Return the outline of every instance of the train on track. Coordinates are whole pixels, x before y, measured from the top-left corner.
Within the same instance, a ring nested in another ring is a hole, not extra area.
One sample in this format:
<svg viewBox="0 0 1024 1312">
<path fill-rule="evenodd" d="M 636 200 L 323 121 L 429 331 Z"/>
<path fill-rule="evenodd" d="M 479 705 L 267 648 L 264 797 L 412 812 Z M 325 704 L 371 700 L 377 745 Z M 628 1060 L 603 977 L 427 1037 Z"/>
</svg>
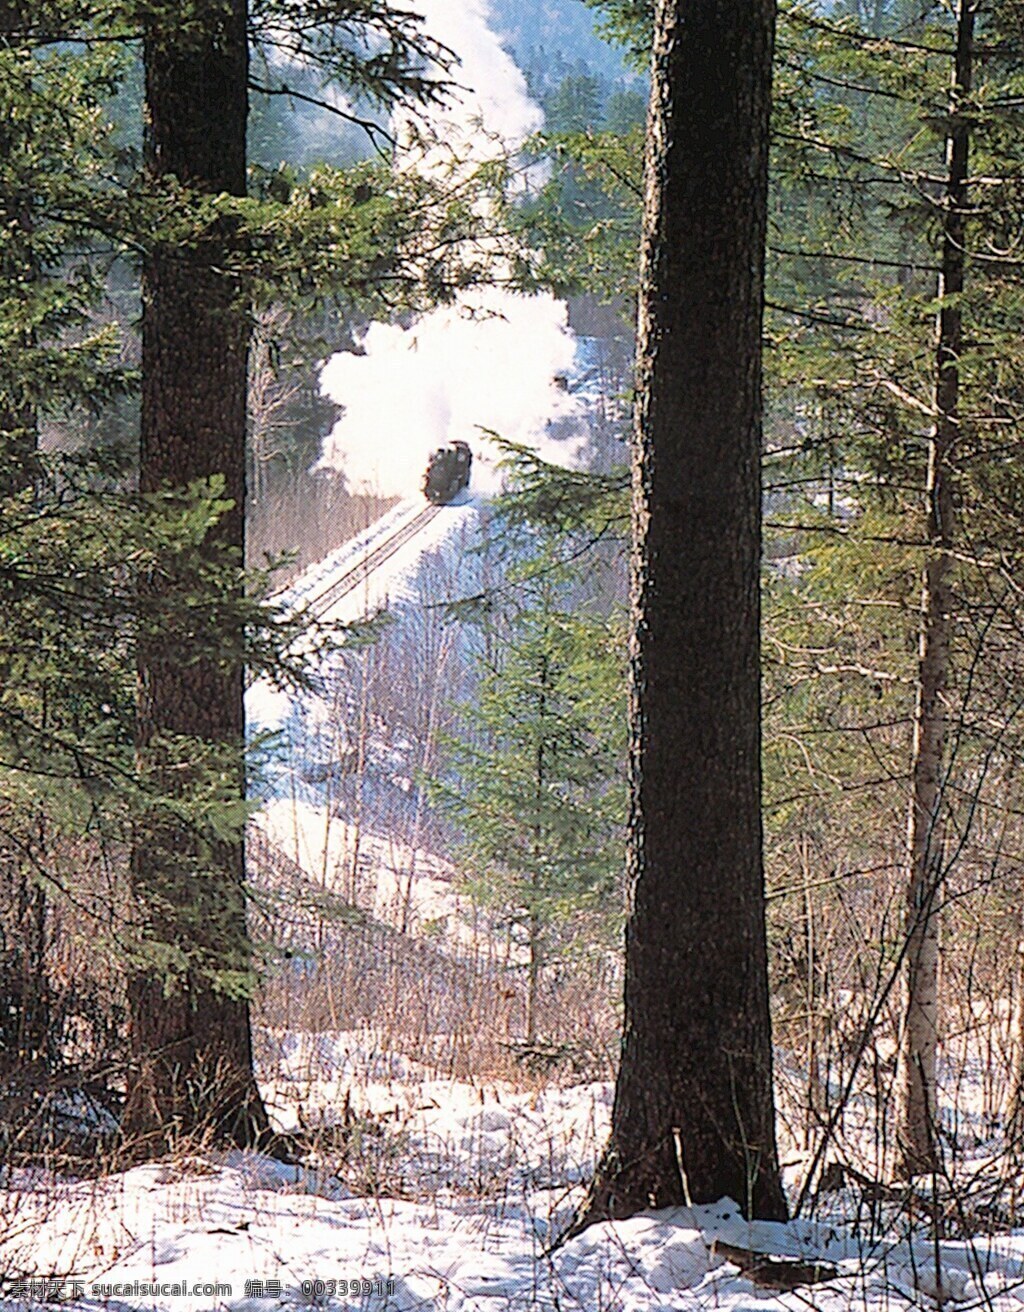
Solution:
<svg viewBox="0 0 1024 1312">
<path fill-rule="evenodd" d="M 422 489 L 427 500 L 434 504 L 443 504 L 451 501 L 459 492 L 468 487 L 472 463 L 472 452 L 467 442 L 456 440 L 432 453 L 423 476 Z"/>
</svg>

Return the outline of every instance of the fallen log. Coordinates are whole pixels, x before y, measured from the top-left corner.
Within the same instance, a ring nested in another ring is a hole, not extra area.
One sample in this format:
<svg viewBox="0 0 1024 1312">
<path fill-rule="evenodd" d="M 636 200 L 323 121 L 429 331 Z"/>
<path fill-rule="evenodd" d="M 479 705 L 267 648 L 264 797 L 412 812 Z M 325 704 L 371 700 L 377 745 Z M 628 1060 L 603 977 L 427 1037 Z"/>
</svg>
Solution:
<svg viewBox="0 0 1024 1312">
<path fill-rule="evenodd" d="M 837 1278 L 839 1274 L 838 1268 L 829 1263 L 778 1256 L 738 1246 L 716 1238 L 711 1247 L 711 1254 L 719 1256 L 739 1267 L 741 1274 L 758 1286 L 784 1291 L 807 1285 L 820 1284 Z"/>
</svg>

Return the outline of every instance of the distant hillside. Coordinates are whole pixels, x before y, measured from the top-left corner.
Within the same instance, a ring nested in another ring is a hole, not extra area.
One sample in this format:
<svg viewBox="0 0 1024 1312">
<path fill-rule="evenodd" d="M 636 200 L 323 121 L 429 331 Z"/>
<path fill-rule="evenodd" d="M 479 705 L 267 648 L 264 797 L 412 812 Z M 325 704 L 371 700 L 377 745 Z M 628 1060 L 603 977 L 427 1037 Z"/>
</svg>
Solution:
<svg viewBox="0 0 1024 1312">
<path fill-rule="evenodd" d="M 571 74 L 588 73 L 611 83 L 635 81 L 635 76 L 624 68 L 620 51 L 601 39 L 595 32 L 595 13 L 578 0 L 490 0 L 491 26 L 501 37 L 506 48 L 524 70 L 538 67 L 540 54 L 558 78 Z"/>
</svg>

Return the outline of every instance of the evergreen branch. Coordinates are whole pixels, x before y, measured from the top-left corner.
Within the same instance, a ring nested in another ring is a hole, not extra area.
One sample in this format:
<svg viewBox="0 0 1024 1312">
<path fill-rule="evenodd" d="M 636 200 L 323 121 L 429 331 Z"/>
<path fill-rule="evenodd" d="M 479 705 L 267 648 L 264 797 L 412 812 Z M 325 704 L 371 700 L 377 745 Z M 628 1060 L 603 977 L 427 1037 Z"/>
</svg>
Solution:
<svg viewBox="0 0 1024 1312">
<path fill-rule="evenodd" d="M 788 315 L 825 326 L 863 333 L 875 334 L 876 329 L 871 326 L 859 321 L 851 319 L 847 320 L 840 319 L 813 311 L 800 309 L 765 300 L 766 308 Z"/>
<path fill-rule="evenodd" d="M 355 114 L 325 100 L 303 93 L 284 83 L 279 87 L 272 87 L 250 80 L 248 84 L 250 90 L 269 97 L 281 96 L 302 102 L 331 113 L 364 130 L 378 150 L 377 137 L 383 138 L 392 148 L 396 145 L 394 137 L 376 121 Z"/>
<path fill-rule="evenodd" d="M 938 273 L 942 267 L 935 264 L 883 259 L 878 257 L 864 256 L 821 250 L 793 249 L 768 243 L 767 249 L 773 254 L 798 258 L 821 259 L 862 264 L 874 267 L 881 267 L 918 272 Z"/>
<path fill-rule="evenodd" d="M 901 104 L 913 106 L 916 110 L 923 108 L 917 99 L 883 87 L 858 84 L 841 79 L 829 77 L 797 60 L 784 60 L 785 66 L 816 82 L 839 89 L 896 101 Z M 932 107 L 932 112 L 937 115 L 946 113 L 946 106 L 938 106 Z M 785 45 L 779 48 L 785 50 Z"/>
<path fill-rule="evenodd" d="M 850 147 L 816 137 L 780 130 L 776 130 L 774 135 L 777 139 L 812 147 L 817 150 L 851 162 L 889 170 L 901 181 L 918 185 L 922 183 L 940 187 L 944 180 L 941 176 L 906 168 L 886 159 L 865 155 Z"/>
<path fill-rule="evenodd" d="M 867 33 L 850 27 L 846 27 L 811 16 L 807 11 L 801 11 L 795 8 L 787 8 L 785 12 L 786 19 L 804 27 L 840 38 L 874 53 L 889 54 L 895 49 L 911 50 L 921 53 L 938 55 L 951 62 L 955 52 L 953 45 L 941 47 L 894 37 Z"/>
<path fill-rule="evenodd" d="M 853 541 L 925 549 L 930 545 L 928 541 L 921 539 L 909 538 L 896 535 L 864 534 L 840 524 L 790 522 L 766 520 L 763 527 L 780 531 L 830 535 Z"/>
<path fill-rule="evenodd" d="M 933 405 L 923 402 L 889 378 L 880 377 L 876 375 L 866 379 L 831 379 L 821 378 L 808 380 L 807 385 L 811 388 L 852 391 L 876 388 L 882 388 L 907 407 L 922 414 L 931 420 L 935 419 L 938 413 Z"/>
</svg>

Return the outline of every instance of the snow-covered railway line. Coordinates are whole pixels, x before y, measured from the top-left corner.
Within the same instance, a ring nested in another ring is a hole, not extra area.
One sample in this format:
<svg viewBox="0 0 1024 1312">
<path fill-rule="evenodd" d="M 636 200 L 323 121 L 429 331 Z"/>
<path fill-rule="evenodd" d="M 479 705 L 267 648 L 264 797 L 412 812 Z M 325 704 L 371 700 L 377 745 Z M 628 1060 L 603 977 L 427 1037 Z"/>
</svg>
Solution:
<svg viewBox="0 0 1024 1312">
<path fill-rule="evenodd" d="M 342 598 L 367 581 L 370 576 L 416 535 L 441 512 L 442 506 L 428 505 L 411 519 L 399 524 L 394 531 L 365 555 L 339 575 L 332 577 L 326 587 L 304 602 L 306 610 L 313 619 L 320 618 Z"/>
<path fill-rule="evenodd" d="M 384 606 L 394 615 L 407 614 L 422 602 L 422 560 L 429 553 L 442 550 L 443 543 L 459 534 L 476 533 L 477 505 L 469 498 L 460 498 L 442 505 L 429 504 L 417 497 L 399 503 L 360 534 L 308 568 L 298 578 L 271 598 L 282 614 L 294 619 L 341 625 L 356 624 Z M 333 652 L 320 650 L 314 636 L 299 633 L 291 655 L 305 659 L 310 686 L 305 696 L 278 686 L 269 677 L 254 681 L 247 690 L 246 709 L 249 731 L 277 731 L 290 721 L 295 732 L 307 711 L 316 720 L 323 712 L 324 694 L 312 691 L 331 675 L 335 659 Z M 454 559 L 463 560 L 465 551 L 455 547 Z"/>
</svg>

